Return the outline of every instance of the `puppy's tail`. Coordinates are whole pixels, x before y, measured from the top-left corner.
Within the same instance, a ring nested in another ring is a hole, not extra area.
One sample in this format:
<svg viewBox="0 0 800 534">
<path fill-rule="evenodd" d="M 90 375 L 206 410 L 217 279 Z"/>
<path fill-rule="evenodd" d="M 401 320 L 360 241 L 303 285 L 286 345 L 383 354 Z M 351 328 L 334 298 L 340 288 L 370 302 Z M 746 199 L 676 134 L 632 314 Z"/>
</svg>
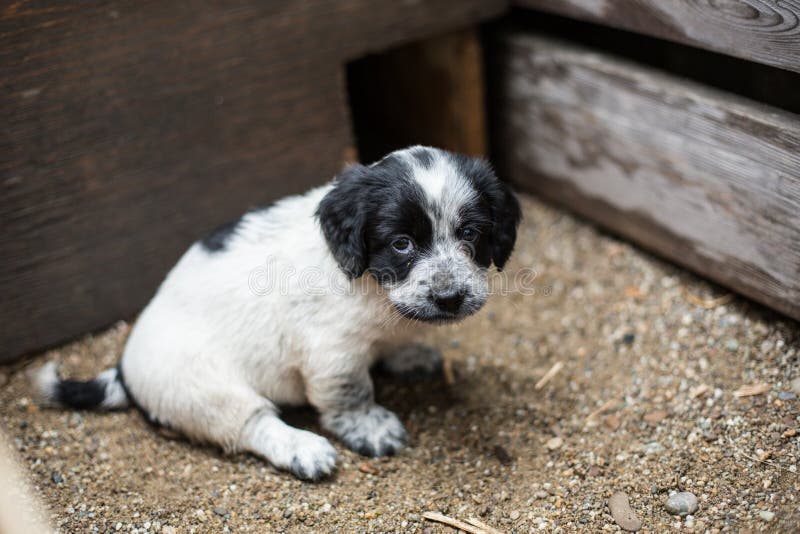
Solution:
<svg viewBox="0 0 800 534">
<path fill-rule="evenodd" d="M 88 381 L 64 380 L 59 378 L 56 363 L 51 361 L 29 375 L 30 381 L 41 399 L 47 404 L 78 409 L 90 409 L 109 410 L 126 408 L 131 404 L 117 368 L 108 369 L 102 372 L 95 378 Z"/>
</svg>

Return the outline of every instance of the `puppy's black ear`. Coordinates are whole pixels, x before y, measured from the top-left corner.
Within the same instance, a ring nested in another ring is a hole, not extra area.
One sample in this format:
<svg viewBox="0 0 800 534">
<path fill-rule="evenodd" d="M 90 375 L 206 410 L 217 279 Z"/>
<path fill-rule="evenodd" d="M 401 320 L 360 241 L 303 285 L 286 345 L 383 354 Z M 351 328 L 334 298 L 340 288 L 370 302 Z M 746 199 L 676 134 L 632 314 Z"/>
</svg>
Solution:
<svg viewBox="0 0 800 534">
<path fill-rule="evenodd" d="M 317 209 L 316 213 L 329 248 L 340 267 L 350 278 L 356 278 L 362 275 L 368 266 L 368 260 L 365 233 L 367 215 L 366 190 L 367 167 L 357 164 L 348 167 L 336 178 L 333 188 L 324 196 Z"/>
<path fill-rule="evenodd" d="M 491 247 L 492 259 L 498 270 L 502 270 L 510 256 L 515 244 L 518 226 L 521 219 L 521 212 L 519 203 L 515 195 L 507 185 L 495 178 L 495 183 L 489 189 L 487 196 L 492 211 L 493 225 L 491 237 Z"/>
<path fill-rule="evenodd" d="M 455 155 L 455 159 L 461 172 L 466 176 L 470 177 L 482 198 L 488 205 L 491 211 L 492 225 L 490 249 L 492 260 L 499 271 L 503 269 L 513 250 L 516 239 L 517 228 L 521 219 L 521 211 L 517 198 L 508 186 L 497 178 L 490 164 L 485 159 Z"/>
</svg>

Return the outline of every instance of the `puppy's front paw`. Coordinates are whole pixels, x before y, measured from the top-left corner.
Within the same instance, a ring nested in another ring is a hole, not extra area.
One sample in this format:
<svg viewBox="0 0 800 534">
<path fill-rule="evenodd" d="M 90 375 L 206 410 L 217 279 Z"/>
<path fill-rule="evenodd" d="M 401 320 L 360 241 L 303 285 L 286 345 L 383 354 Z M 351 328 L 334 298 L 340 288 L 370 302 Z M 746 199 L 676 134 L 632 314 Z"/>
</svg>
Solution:
<svg viewBox="0 0 800 534">
<path fill-rule="evenodd" d="M 289 471 L 299 479 L 316 481 L 331 475 L 335 469 L 337 457 L 337 452 L 328 440 L 311 432 L 294 429 L 293 433 L 280 443 L 276 443 L 275 449 L 267 454 L 268 459 L 277 467 Z"/>
<path fill-rule="evenodd" d="M 390 411 L 378 405 L 373 405 L 356 410 L 323 414 L 322 421 L 324 427 L 339 437 L 348 448 L 365 456 L 375 457 L 391 455 L 401 448 L 407 441 L 407 432 L 396 415 Z"/>
<path fill-rule="evenodd" d="M 415 343 L 400 348 L 388 354 L 379 361 L 379 370 L 408 380 L 425 379 L 430 379 L 441 376 L 443 367 L 443 358 L 441 353 L 438 349 L 422 344 Z"/>
</svg>

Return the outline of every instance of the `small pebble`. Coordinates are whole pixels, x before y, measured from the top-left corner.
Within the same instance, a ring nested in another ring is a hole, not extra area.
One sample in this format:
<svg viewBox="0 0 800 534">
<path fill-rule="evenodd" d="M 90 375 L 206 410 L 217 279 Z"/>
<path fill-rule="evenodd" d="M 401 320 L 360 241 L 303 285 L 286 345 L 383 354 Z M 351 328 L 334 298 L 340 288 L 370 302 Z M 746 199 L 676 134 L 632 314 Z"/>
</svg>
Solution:
<svg viewBox="0 0 800 534">
<path fill-rule="evenodd" d="M 493 451 L 495 456 L 501 464 L 506 465 L 513 463 L 513 458 L 509 452 L 503 447 L 499 445 L 496 445 Z"/>
<path fill-rule="evenodd" d="M 510 518 L 515 521 L 520 518 L 520 512 L 516 510 L 510 513 Z"/>
<path fill-rule="evenodd" d="M 725 345 L 726 349 L 731 352 L 735 352 L 737 351 L 739 347 L 739 343 L 735 340 L 728 340 Z"/>
<path fill-rule="evenodd" d="M 656 455 L 662 453 L 664 450 L 664 446 L 659 443 L 654 441 L 649 443 L 645 445 L 644 450 L 645 454 L 649 456 L 650 455 Z"/>
<path fill-rule="evenodd" d="M 51 479 L 54 483 L 59 484 L 63 483 L 64 481 L 63 476 L 59 473 L 54 471 L 51 475 Z"/>
<path fill-rule="evenodd" d="M 227 509 L 226 509 L 222 507 L 217 507 L 213 509 L 214 514 L 224 517 L 229 517 L 230 515 Z"/>
<path fill-rule="evenodd" d="M 626 333 L 622 338 L 622 340 L 621 340 L 623 344 L 629 345 L 633 343 L 635 339 L 635 335 L 632 333 Z"/>
<path fill-rule="evenodd" d="M 563 439 L 559 437 L 555 437 L 550 439 L 546 442 L 546 447 L 551 450 L 553 450 L 557 449 L 561 447 L 563 443 Z"/>
<path fill-rule="evenodd" d="M 367 462 L 361 462 L 358 466 L 358 470 L 364 473 L 373 475 L 378 474 L 378 471 L 374 466 Z"/>
<path fill-rule="evenodd" d="M 649 413 L 644 416 L 644 421 L 653 424 L 655 424 L 660 422 L 667 417 L 668 413 L 666 410 L 657 410 Z"/>
<path fill-rule="evenodd" d="M 796 394 L 792 392 L 779 392 L 778 394 L 778 398 L 783 401 L 789 400 L 793 400 L 797 398 Z"/>
<path fill-rule="evenodd" d="M 612 516 L 617 525 L 626 531 L 635 532 L 642 528 L 642 523 L 630 506 L 628 497 L 625 493 L 619 492 L 612 495 L 608 501 L 608 506 Z"/>
<path fill-rule="evenodd" d="M 6 374 L 4 373 L 0 373 L 0 387 L 4 386 L 8 381 L 8 378 Z"/>
<path fill-rule="evenodd" d="M 283 517 L 287 519 L 291 517 L 293 512 L 292 511 L 292 510 L 287 508 L 283 513 Z"/>
<path fill-rule="evenodd" d="M 177 534 L 175 527 L 164 525 L 161 530 L 162 534 Z"/>
<path fill-rule="evenodd" d="M 772 521 L 775 517 L 775 513 L 771 511 L 766 510 L 762 510 L 764 511 L 759 512 L 759 516 L 763 521 L 768 522 Z"/>
<path fill-rule="evenodd" d="M 790 389 L 796 394 L 800 394 L 800 377 L 793 379 L 790 385 Z"/>
<path fill-rule="evenodd" d="M 685 516 L 693 513 L 697 511 L 698 507 L 697 499 L 695 495 L 689 492 L 679 492 L 670 496 L 665 503 L 665 507 L 668 512 L 673 515 Z"/>
</svg>

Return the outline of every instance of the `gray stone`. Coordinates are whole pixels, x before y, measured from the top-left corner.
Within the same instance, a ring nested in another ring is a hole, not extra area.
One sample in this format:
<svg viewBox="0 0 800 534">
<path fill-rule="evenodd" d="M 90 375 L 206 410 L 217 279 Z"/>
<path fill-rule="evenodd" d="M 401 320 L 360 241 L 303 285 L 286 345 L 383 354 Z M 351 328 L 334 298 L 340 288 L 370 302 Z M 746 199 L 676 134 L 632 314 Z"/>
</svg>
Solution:
<svg viewBox="0 0 800 534">
<path fill-rule="evenodd" d="M 670 496 L 665 503 L 665 507 L 668 512 L 673 515 L 685 516 L 691 514 L 692 514 L 698 510 L 698 504 L 696 496 L 689 492 L 679 492 Z"/>
<path fill-rule="evenodd" d="M 654 441 L 649 443 L 644 446 L 644 450 L 645 454 L 649 456 L 652 455 L 656 455 L 661 454 L 664 450 L 664 446 L 658 442 Z"/>
</svg>

